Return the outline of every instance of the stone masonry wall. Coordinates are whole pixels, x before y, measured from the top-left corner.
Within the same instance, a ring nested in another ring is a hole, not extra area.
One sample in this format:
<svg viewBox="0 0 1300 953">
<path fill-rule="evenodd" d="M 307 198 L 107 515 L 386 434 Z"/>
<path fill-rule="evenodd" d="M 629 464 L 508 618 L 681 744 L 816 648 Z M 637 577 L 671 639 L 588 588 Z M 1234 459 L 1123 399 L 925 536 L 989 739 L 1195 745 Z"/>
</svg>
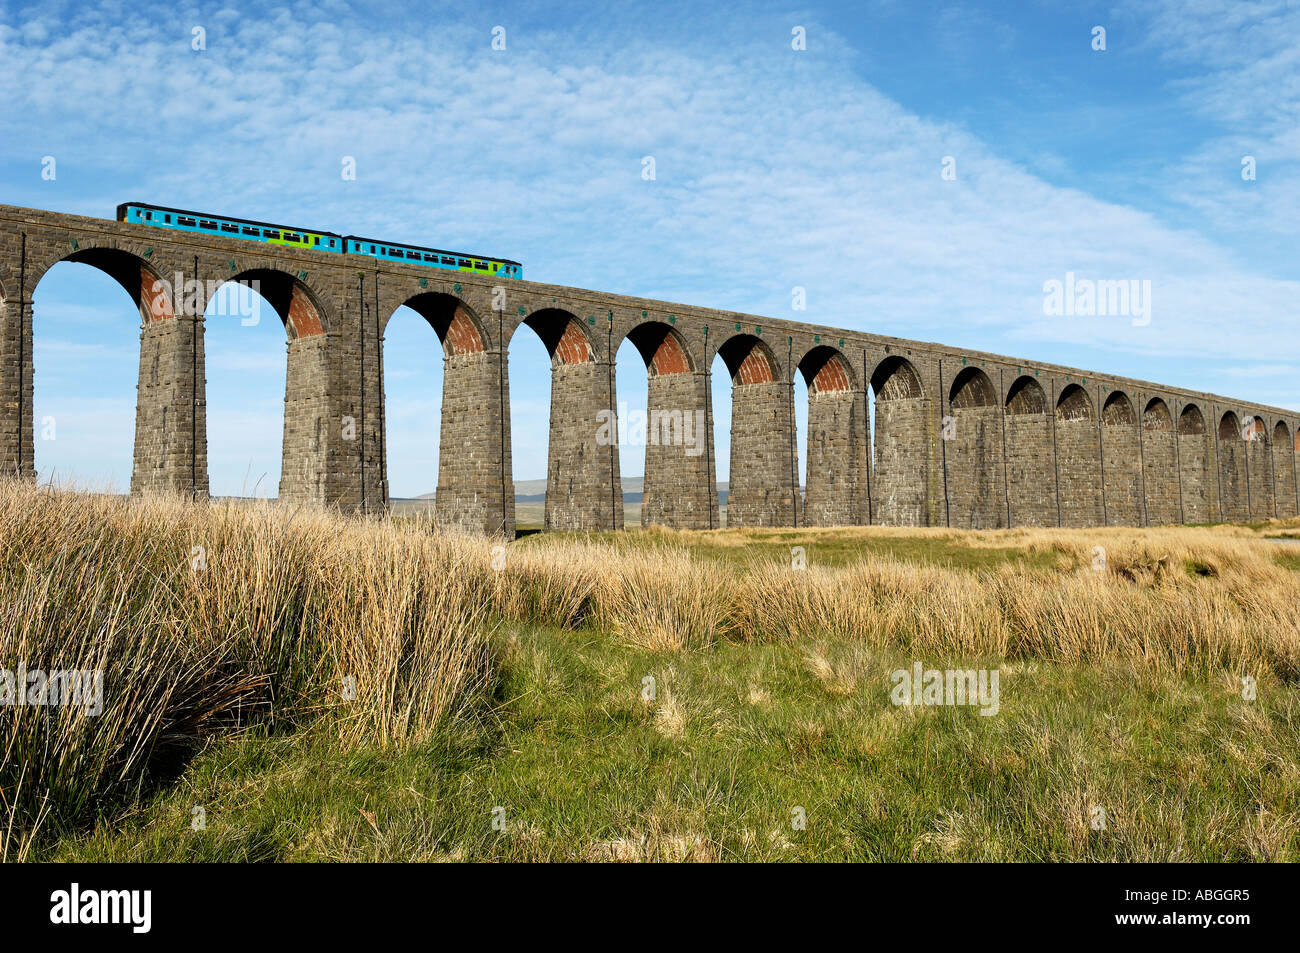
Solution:
<svg viewBox="0 0 1300 953">
<path fill-rule="evenodd" d="M 1015 526 L 1057 526 L 1056 481 L 1052 445 L 1052 422 L 1050 414 L 1007 414 L 1007 476 L 1010 504 L 1010 525 Z"/>
<path fill-rule="evenodd" d="M 733 383 L 729 495 L 726 511 L 726 526 L 731 527 L 792 526 L 799 522 L 799 498 L 795 494 L 791 450 L 793 431 L 792 386 L 784 382 Z"/>
</svg>

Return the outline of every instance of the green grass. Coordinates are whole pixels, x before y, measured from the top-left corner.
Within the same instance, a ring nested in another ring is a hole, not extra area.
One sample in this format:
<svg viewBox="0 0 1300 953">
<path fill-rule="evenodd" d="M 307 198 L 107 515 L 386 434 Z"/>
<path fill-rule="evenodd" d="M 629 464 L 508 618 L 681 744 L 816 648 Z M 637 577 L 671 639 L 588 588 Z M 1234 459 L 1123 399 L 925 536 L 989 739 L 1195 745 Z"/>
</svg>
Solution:
<svg viewBox="0 0 1300 953">
<path fill-rule="evenodd" d="M 884 557 L 963 570 L 990 568 L 1007 563 L 1042 569 L 1054 568 L 1060 557 L 1050 552 L 1033 552 L 1013 546 L 972 546 L 957 537 L 933 536 L 865 536 L 853 530 L 813 529 L 744 530 L 743 543 L 726 534 L 688 533 L 672 536 L 673 542 L 687 548 L 695 556 L 730 567 L 745 568 L 760 562 L 790 563 L 793 547 L 803 547 L 807 565 L 844 566 L 868 556 Z M 652 534 L 599 532 L 586 534 L 546 534 L 551 538 L 568 535 L 608 543 L 622 549 L 640 548 L 654 543 Z M 536 543 L 540 539 L 530 534 L 526 539 Z"/>
<path fill-rule="evenodd" d="M 858 860 L 1300 860 L 1300 690 L 1262 679 L 1255 702 L 1245 701 L 1229 677 L 1198 681 L 1135 673 L 1133 669 L 1002 664 L 999 714 L 984 718 L 973 708 L 905 708 L 890 704 L 888 673 L 913 659 L 868 651 L 859 644 L 721 645 L 712 651 L 666 654 L 639 650 L 600 633 L 510 628 L 496 634 L 504 674 L 493 715 L 475 724 L 460 721 L 436 739 L 398 753 L 375 748 L 346 750 L 317 728 L 277 737 L 255 731 L 211 741 L 168 790 L 81 836 L 62 840 L 42 856 L 59 860 L 550 860 L 589 859 Z M 996 660 L 928 658 L 927 667 L 996 667 Z M 1107 810 L 1106 830 L 1094 832 L 1088 822 L 1094 805 Z M 644 677 L 656 679 L 657 701 L 642 700 Z M 195 806 L 206 810 L 206 830 L 190 829 Z M 492 828 L 495 807 L 504 807 L 505 831 Z M 792 827 L 795 807 L 805 811 L 806 829 Z"/>
</svg>

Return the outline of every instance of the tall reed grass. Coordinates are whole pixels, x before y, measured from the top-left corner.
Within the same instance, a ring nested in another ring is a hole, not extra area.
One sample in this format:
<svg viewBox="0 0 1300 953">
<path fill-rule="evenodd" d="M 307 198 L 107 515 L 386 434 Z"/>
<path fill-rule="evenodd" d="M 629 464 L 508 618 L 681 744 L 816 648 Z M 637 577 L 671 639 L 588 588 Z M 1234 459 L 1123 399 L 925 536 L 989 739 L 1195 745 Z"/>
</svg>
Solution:
<svg viewBox="0 0 1300 953">
<path fill-rule="evenodd" d="M 571 537 L 531 538 L 518 543 L 438 535 L 420 521 L 350 517 L 271 504 L 191 504 L 165 499 L 130 500 L 43 489 L 0 480 L 0 669 L 96 669 L 105 673 L 104 712 L 94 717 L 81 708 L 0 707 L 0 854 L 18 854 L 41 819 L 58 830 L 110 811 L 145 785 L 165 780 L 208 736 L 256 722 L 276 731 L 324 723 L 344 745 L 402 746 L 429 738 L 455 716 L 486 711 L 497 675 L 491 634 L 501 624 L 597 629 L 655 651 L 704 650 L 720 639 L 751 642 L 837 637 L 869 645 L 904 647 L 923 656 L 1031 657 L 1068 663 L 1119 662 L 1171 671 L 1271 672 L 1286 680 L 1300 676 L 1300 613 L 1296 613 L 1296 573 L 1279 565 L 1269 544 L 1243 528 L 1032 530 L 957 535 L 968 546 L 1016 547 L 1054 555 L 1049 569 L 1002 563 L 976 572 L 870 555 L 836 568 L 817 567 L 814 544 L 807 570 L 761 559 L 741 567 L 707 556 L 707 539 L 720 546 L 744 546 L 747 534 L 656 533 L 604 542 Z M 851 531 L 864 538 L 912 531 L 867 528 Z M 1104 569 L 1093 569 L 1098 544 L 1107 550 Z"/>
</svg>

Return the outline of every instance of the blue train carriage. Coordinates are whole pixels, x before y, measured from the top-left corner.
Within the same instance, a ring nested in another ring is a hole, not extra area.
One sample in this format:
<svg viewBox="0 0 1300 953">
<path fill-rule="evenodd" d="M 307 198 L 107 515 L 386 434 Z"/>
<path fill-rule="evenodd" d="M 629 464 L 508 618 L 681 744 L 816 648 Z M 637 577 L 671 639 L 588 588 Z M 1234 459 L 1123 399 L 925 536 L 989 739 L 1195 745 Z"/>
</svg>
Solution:
<svg viewBox="0 0 1300 953">
<path fill-rule="evenodd" d="M 344 238 L 346 253 L 361 255 L 378 259 L 474 273 L 479 275 L 522 279 L 522 265 L 517 261 L 418 246 L 401 244 L 349 235 Z"/>
<path fill-rule="evenodd" d="M 204 213 L 140 203 L 125 203 L 118 206 L 117 221 L 197 233 L 342 254 L 344 243 L 343 237 L 335 233 L 319 232 L 256 221 L 221 217 Z"/>
</svg>

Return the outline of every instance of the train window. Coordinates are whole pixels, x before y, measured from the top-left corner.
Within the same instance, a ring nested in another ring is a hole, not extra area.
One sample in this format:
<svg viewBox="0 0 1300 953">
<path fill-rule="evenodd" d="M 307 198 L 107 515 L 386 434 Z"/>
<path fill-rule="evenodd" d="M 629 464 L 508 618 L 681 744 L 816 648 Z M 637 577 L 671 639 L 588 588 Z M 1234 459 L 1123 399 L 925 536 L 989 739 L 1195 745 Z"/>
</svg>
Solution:
<svg viewBox="0 0 1300 953">
<path fill-rule="evenodd" d="M 441 258 L 441 263 L 445 265 L 455 265 L 455 260 L 450 257 L 445 256 Z"/>
<path fill-rule="evenodd" d="M 178 223 L 185 226 L 194 227 L 196 223 L 195 219 L 185 216 L 178 216 Z"/>
<path fill-rule="evenodd" d="M 171 224 L 171 215 L 167 213 L 164 217 L 165 223 Z"/>
<path fill-rule="evenodd" d="M 264 229 L 263 232 L 263 236 L 269 238 L 279 238 L 280 236 L 278 230 Z"/>
<path fill-rule="evenodd" d="M 243 234 L 256 237 L 260 235 L 260 230 L 256 228 L 244 227 L 243 230 Z"/>
<path fill-rule="evenodd" d="M 376 246 L 372 244 L 369 248 L 370 253 L 373 254 L 376 252 Z"/>
<path fill-rule="evenodd" d="M 238 226 L 223 223 L 221 227 L 222 232 L 234 233 L 238 234 L 239 230 Z"/>
<path fill-rule="evenodd" d="M 148 220 L 152 220 L 152 212 L 146 212 L 144 217 Z"/>
<path fill-rule="evenodd" d="M 217 226 L 215 221 L 209 220 L 200 220 L 199 224 L 201 228 L 215 230 Z"/>
<path fill-rule="evenodd" d="M 469 262 L 464 259 L 458 259 L 456 264 L 460 267 L 469 267 Z"/>
<path fill-rule="evenodd" d="M 420 255 L 418 252 L 408 251 L 406 254 L 406 258 L 412 260 L 420 260 Z"/>
</svg>

